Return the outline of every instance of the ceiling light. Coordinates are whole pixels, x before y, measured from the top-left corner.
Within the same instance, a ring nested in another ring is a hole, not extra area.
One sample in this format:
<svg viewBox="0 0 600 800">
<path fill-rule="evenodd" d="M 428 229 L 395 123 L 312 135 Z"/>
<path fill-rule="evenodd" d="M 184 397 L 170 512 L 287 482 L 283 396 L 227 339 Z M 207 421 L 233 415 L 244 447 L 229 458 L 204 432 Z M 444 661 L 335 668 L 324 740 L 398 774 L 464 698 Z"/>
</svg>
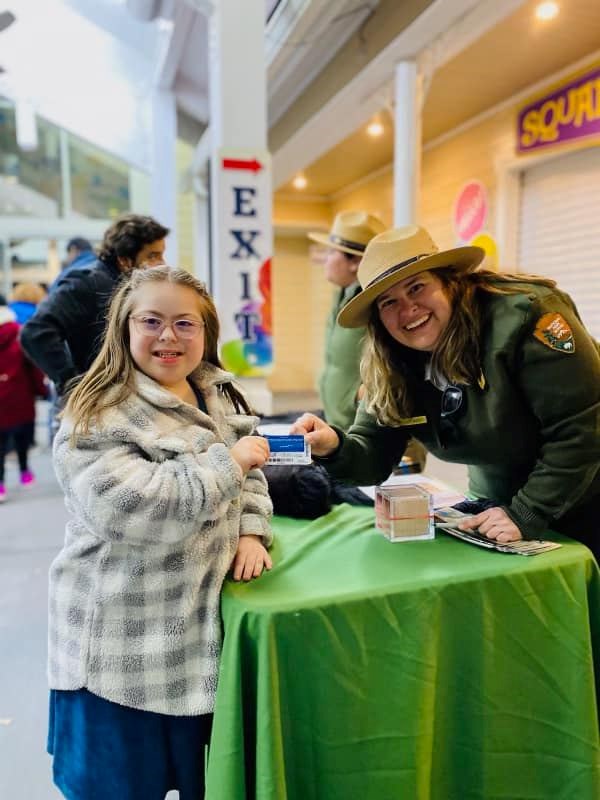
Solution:
<svg viewBox="0 0 600 800">
<path fill-rule="evenodd" d="M 384 131 L 384 127 L 382 123 L 378 117 L 375 117 L 370 123 L 367 127 L 367 132 L 370 137 L 376 138 L 382 135 Z"/>
<path fill-rule="evenodd" d="M 303 190 L 307 185 L 307 180 L 303 173 L 298 173 L 293 180 L 292 183 L 294 187 L 299 190 Z"/>
<path fill-rule="evenodd" d="M 548 0 L 545 2 L 541 2 L 536 8 L 535 13 L 538 20 L 546 21 L 552 19 L 557 16 L 559 9 L 558 3 L 553 0 Z"/>
</svg>

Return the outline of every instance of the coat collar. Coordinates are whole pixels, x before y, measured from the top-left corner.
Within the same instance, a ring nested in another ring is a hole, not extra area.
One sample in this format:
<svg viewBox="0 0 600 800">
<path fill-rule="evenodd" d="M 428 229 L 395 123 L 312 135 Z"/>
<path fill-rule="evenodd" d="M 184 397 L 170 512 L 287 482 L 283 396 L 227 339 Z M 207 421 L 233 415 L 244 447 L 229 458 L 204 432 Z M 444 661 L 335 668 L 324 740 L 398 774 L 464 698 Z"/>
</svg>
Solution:
<svg viewBox="0 0 600 800">
<path fill-rule="evenodd" d="M 135 391 L 139 396 L 153 405 L 165 408 L 176 408 L 180 406 L 188 406 L 183 401 L 167 390 L 163 388 L 154 380 L 138 370 L 134 370 Z M 235 376 L 207 362 L 203 361 L 189 377 L 203 394 L 212 393 L 211 391 L 218 386 L 233 381 Z"/>
</svg>

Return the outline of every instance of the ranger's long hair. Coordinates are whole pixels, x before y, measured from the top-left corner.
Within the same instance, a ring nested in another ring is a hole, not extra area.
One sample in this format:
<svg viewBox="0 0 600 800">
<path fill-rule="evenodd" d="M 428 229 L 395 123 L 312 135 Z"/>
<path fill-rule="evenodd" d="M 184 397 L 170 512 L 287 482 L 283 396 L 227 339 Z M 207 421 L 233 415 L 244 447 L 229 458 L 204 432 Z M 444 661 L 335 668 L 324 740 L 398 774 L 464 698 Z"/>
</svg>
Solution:
<svg viewBox="0 0 600 800">
<path fill-rule="evenodd" d="M 193 289 L 200 299 L 201 314 L 204 324 L 204 348 L 203 361 L 222 368 L 218 353 L 219 322 L 215 306 L 203 283 L 186 271 L 163 265 L 159 267 L 133 270 L 116 291 L 110 304 L 104 340 L 100 351 L 89 370 L 70 390 L 64 413 L 74 420 L 73 436 L 89 433 L 91 421 L 96 420 L 103 411 L 124 402 L 134 391 L 134 372 L 136 367 L 130 352 L 129 317 L 133 310 L 136 291 L 144 285 L 164 282 Z M 224 383 L 218 388 L 231 402 L 237 413 L 253 413 L 244 397 L 232 383 Z"/>
<path fill-rule="evenodd" d="M 450 266 L 437 269 L 431 273 L 439 278 L 452 309 L 450 319 L 431 355 L 431 367 L 433 374 L 443 375 L 450 383 L 471 384 L 478 382 L 481 371 L 480 354 L 482 321 L 481 306 L 477 296 L 481 292 L 504 295 L 524 292 L 522 283 L 532 283 L 553 287 L 557 284 L 552 280 L 527 274 L 497 273 L 485 269 L 466 274 Z M 401 345 L 392 338 L 379 319 L 376 303 L 372 303 L 361 363 L 361 376 L 365 391 L 366 409 L 382 424 L 394 426 L 414 413 L 414 401 L 410 384 L 411 364 L 418 356 L 417 352 Z"/>
</svg>

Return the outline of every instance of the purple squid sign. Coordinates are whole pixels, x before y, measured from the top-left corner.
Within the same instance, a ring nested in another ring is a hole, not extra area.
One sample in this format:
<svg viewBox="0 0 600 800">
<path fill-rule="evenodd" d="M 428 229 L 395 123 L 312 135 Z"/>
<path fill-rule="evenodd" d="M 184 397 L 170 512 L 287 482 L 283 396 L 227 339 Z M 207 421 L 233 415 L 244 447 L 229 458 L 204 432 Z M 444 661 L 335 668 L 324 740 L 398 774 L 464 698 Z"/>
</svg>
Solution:
<svg viewBox="0 0 600 800">
<path fill-rule="evenodd" d="M 546 148 L 561 145 L 584 145 L 600 142 L 600 64 L 596 64 L 573 76 L 552 91 L 527 103 L 518 113 L 517 130 L 517 152 L 521 154 L 540 151 Z"/>
<path fill-rule="evenodd" d="M 272 321 L 271 272 L 272 231 L 271 175 L 269 154 L 221 150 L 218 154 L 218 191 L 223 215 L 218 234 L 219 250 L 219 273 L 216 278 L 218 308 L 221 325 L 221 359 L 226 369 L 239 376 L 253 377 L 266 376 L 272 369 Z"/>
</svg>

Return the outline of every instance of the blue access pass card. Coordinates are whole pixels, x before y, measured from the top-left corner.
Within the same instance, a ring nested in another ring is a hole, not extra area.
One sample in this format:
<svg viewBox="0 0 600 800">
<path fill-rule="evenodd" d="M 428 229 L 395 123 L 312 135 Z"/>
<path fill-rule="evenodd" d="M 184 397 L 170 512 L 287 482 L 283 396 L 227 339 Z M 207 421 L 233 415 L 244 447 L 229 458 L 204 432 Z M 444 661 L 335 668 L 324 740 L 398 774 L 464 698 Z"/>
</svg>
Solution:
<svg viewBox="0 0 600 800">
<path fill-rule="evenodd" d="M 309 464 L 311 461 L 310 446 L 302 435 L 265 435 L 270 447 L 270 456 L 266 464 L 272 465 L 277 464 Z"/>
</svg>

